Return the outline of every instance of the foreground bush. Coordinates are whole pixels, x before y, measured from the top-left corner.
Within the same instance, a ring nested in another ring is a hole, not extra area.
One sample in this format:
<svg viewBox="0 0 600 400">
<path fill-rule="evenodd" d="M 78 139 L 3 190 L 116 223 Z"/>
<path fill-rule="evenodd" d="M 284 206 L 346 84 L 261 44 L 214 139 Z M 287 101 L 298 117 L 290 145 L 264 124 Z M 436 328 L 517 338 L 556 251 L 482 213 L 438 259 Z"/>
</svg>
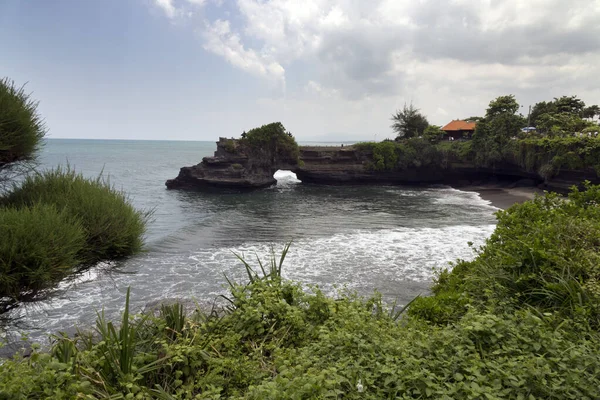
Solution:
<svg viewBox="0 0 600 400">
<path fill-rule="evenodd" d="M 79 256 L 85 245 L 85 234 L 80 222 L 64 211 L 57 211 L 56 206 L 50 205 L 35 204 L 31 207 L 13 208 L 0 208 L 0 297 L 9 297 L 15 299 L 31 296 L 53 285 L 73 271 L 80 262 Z"/>
<path fill-rule="evenodd" d="M 14 188 L 3 201 L 5 205 L 19 208 L 31 206 L 38 203 L 52 205 L 79 220 L 85 232 L 86 244 L 79 255 L 81 263 L 89 265 L 104 260 L 112 260 L 137 253 L 142 249 L 144 232 L 149 213 L 136 210 L 129 201 L 125 194 L 116 190 L 100 177 L 94 180 L 88 179 L 68 168 L 64 169 L 60 168 L 29 176 L 19 187 Z"/>
<path fill-rule="evenodd" d="M 46 131 L 43 121 L 37 111 L 37 102 L 30 99 L 29 95 L 25 92 L 23 87 L 16 87 L 14 83 L 8 79 L 0 79 L 0 170 L 6 165 L 11 163 L 33 159 L 37 150 Z"/>
<path fill-rule="evenodd" d="M 563 317 L 571 318 L 587 323 L 597 329 L 600 324 L 600 187 L 585 183 L 585 192 L 574 187 L 567 200 L 555 194 L 548 194 L 497 213 L 498 223 L 495 231 L 480 251 L 478 257 L 470 262 L 459 262 L 452 272 L 446 271 L 441 273 L 433 290 L 436 296 L 415 301 L 410 312 L 431 322 L 443 324 L 455 322 L 468 310 L 467 305 L 483 308 L 530 307 L 542 313 L 551 313 L 560 322 Z"/>
</svg>

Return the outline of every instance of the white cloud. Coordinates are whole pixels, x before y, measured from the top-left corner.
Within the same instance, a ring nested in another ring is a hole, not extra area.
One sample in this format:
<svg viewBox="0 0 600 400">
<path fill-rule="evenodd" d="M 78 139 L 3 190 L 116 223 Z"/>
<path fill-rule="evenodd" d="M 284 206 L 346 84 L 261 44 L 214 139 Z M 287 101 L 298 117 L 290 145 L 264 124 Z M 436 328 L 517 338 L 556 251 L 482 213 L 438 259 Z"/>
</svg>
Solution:
<svg viewBox="0 0 600 400">
<path fill-rule="evenodd" d="M 263 55 L 256 51 L 251 49 L 246 49 L 241 42 L 239 35 L 231 31 L 229 21 L 218 20 L 211 24 L 208 23 L 203 35 L 205 40 L 204 45 L 205 49 L 222 57 L 234 66 L 259 76 L 267 77 L 280 82 L 284 82 L 285 76 L 285 69 L 278 63 L 267 56 Z"/>
<path fill-rule="evenodd" d="M 165 14 L 168 18 L 173 19 L 177 17 L 186 16 L 184 15 L 190 16 L 191 11 L 187 9 L 189 5 L 197 8 L 205 6 L 208 0 L 154 0 L 154 2 Z M 211 0 L 214 1 L 220 1 L 218 0 Z"/>
<path fill-rule="evenodd" d="M 168 18 L 173 18 L 177 15 L 177 10 L 174 5 L 173 0 L 155 0 L 155 4 L 164 11 Z"/>
<path fill-rule="evenodd" d="M 382 118 L 381 129 L 387 128 L 389 115 L 406 101 L 412 101 L 427 114 L 434 123 L 443 124 L 446 119 L 481 114 L 491 99 L 499 95 L 513 93 L 525 104 L 566 94 L 578 94 L 588 102 L 597 103 L 600 97 L 600 88 L 595 84 L 600 68 L 600 0 L 456 0 L 443 2 L 435 0 L 259 0 L 233 0 L 219 18 L 201 24 L 204 49 L 221 57 L 232 65 L 251 74 L 279 82 L 294 81 L 298 93 L 287 93 L 285 110 L 295 106 L 312 117 L 297 120 L 299 124 L 329 126 L 321 120 L 328 115 L 337 123 L 349 109 L 357 113 L 355 118 L 346 118 L 348 129 L 368 126 L 367 117 Z M 204 0 L 162 0 L 154 0 L 170 15 L 195 3 L 205 4 Z M 282 102 L 275 99 L 272 106 Z"/>
</svg>

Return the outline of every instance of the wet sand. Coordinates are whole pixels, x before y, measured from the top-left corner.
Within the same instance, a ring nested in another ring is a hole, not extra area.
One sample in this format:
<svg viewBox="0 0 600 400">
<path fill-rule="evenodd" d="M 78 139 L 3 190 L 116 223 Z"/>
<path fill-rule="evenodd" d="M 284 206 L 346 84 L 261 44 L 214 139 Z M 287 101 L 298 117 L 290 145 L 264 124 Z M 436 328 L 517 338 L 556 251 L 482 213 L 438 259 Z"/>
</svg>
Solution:
<svg viewBox="0 0 600 400">
<path fill-rule="evenodd" d="M 544 191 L 540 189 L 532 187 L 521 187 L 511 188 L 492 185 L 484 185 L 480 186 L 472 186 L 459 188 L 461 190 L 478 192 L 483 200 L 490 201 L 493 206 L 502 209 L 506 209 L 517 203 L 522 203 L 526 201 L 531 200 L 535 197 L 535 194 L 543 195 Z"/>
</svg>

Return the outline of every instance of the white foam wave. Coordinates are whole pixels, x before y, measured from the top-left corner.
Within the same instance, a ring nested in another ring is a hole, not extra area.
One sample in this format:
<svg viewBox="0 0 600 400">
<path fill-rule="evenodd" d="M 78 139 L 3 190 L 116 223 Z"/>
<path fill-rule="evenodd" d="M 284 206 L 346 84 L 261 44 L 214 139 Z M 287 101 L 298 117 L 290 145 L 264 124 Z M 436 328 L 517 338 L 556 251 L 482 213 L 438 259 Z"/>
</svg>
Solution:
<svg viewBox="0 0 600 400">
<path fill-rule="evenodd" d="M 298 183 L 302 181 L 298 180 L 296 174 L 291 171 L 287 170 L 279 170 L 275 172 L 274 177 L 278 182 L 279 183 L 285 182 L 289 182 Z"/>
</svg>

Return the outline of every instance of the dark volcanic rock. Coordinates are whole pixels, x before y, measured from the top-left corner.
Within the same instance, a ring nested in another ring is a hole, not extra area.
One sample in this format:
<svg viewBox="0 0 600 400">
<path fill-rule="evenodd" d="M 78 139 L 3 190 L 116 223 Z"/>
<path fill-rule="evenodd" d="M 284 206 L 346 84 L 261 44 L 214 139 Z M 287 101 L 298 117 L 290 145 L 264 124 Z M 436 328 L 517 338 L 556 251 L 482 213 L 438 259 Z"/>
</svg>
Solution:
<svg viewBox="0 0 600 400">
<path fill-rule="evenodd" d="M 241 144 L 239 140 L 233 139 L 220 138 L 217 144 L 217 149 L 213 157 L 205 157 L 200 164 L 194 166 L 181 168 L 177 177 L 166 182 L 167 189 L 187 189 L 194 190 L 212 188 L 245 189 L 253 189 L 271 186 L 277 182 L 273 176 L 278 169 L 292 169 L 296 163 L 289 160 L 282 160 L 263 149 L 250 149 Z"/>
<path fill-rule="evenodd" d="M 568 192 L 573 185 L 580 185 L 585 179 L 595 183 L 600 183 L 600 179 L 593 170 L 562 171 L 552 177 L 546 179 L 536 172 L 528 171 L 518 165 L 510 163 L 505 163 L 492 168 L 479 167 L 473 164 L 461 162 L 449 162 L 445 168 L 435 167 L 413 167 L 409 169 L 385 172 L 369 171 L 365 168 L 366 164 L 372 161 L 372 155 L 367 151 L 359 151 L 351 146 L 343 147 L 324 147 L 306 146 L 300 148 L 300 157 L 301 163 L 292 170 L 303 183 L 326 184 L 399 184 L 410 185 L 447 184 L 455 187 L 479 185 L 494 183 L 511 184 L 518 186 L 541 187 L 545 189 L 564 193 Z"/>
<path fill-rule="evenodd" d="M 539 173 L 526 170 L 517 164 L 507 162 L 497 165 L 493 168 L 479 167 L 474 164 L 450 160 L 444 168 L 437 166 L 412 167 L 402 170 L 378 172 L 369 170 L 364 166 L 373 161 L 370 151 L 359 150 L 351 146 L 342 147 L 330 146 L 300 146 L 300 163 L 280 160 L 265 151 L 245 149 L 238 140 L 220 138 L 214 157 L 205 157 L 201 163 L 192 167 L 181 168 L 179 176 L 166 182 L 167 188 L 195 189 L 212 188 L 252 189 L 270 186 L 276 183 L 273 174 L 279 169 L 291 169 L 302 183 L 327 184 L 366 184 L 419 185 L 444 184 L 459 187 L 497 183 L 519 186 L 540 187 L 544 189 L 565 193 L 574 185 L 580 185 L 585 180 L 600 184 L 600 180 L 594 170 L 564 170 L 549 178 L 542 177 Z"/>
</svg>

